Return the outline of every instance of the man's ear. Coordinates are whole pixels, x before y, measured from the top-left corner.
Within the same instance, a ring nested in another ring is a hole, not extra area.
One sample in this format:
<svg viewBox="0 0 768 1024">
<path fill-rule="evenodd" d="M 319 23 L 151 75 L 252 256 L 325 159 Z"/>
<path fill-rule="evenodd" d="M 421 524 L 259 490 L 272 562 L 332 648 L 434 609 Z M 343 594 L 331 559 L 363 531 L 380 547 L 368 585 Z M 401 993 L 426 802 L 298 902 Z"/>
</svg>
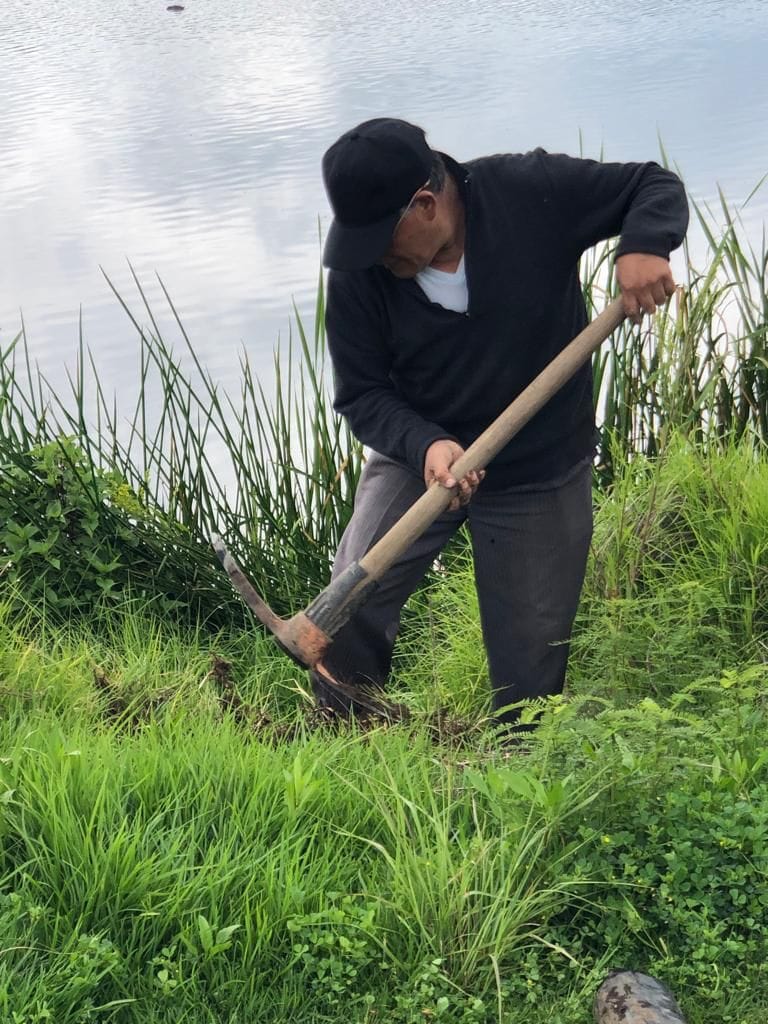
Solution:
<svg viewBox="0 0 768 1024">
<path fill-rule="evenodd" d="M 437 198 L 434 193 L 425 189 L 418 194 L 413 201 L 413 205 L 418 209 L 420 215 L 424 220 L 431 221 L 435 219 L 437 212 Z"/>
</svg>

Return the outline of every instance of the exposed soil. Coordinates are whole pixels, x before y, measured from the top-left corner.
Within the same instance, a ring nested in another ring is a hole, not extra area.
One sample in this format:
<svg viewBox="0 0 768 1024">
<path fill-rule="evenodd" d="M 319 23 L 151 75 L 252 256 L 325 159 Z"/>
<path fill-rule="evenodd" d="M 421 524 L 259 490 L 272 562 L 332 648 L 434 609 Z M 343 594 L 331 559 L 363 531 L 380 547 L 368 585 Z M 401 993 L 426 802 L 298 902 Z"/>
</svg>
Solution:
<svg viewBox="0 0 768 1024">
<path fill-rule="evenodd" d="M 289 743 L 308 733 L 321 732 L 337 735 L 353 728 L 358 735 L 386 729 L 403 729 L 407 731 L 418 723 L 420 729 L 426 728 L 436 745 L 461 748 L 476 745 L 481 728 L 478 723 L 458 718 L 440 709 L 429 716 L 402 722 L 393 722 L 386 717 L 363 709 L 351 719 L 346 714 L 328 707 L 304 706 L 301 715 L 289 721 L 276 721 L 265 708 L 245 701 L 239 693 L 232 677 L 232 663 L 213 654 L 209 676 L 222 716 L 229 716 L 242 728 L 267 743 Z M 132 734 L 153 718 L 158 711 L 173 695 L 172 690 L 164 691 L 142 699 L 130 698 L 98 667 L 93 670 L 94 686 L 100 698 L 100 717 L 109 726 Z"/>
</svg>

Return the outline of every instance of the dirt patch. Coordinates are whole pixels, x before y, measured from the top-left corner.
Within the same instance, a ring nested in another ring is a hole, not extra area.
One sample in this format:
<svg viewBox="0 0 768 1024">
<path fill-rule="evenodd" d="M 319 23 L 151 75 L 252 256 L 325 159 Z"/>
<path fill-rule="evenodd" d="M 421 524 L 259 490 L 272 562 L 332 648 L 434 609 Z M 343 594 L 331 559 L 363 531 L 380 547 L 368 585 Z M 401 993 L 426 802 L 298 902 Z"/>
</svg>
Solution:
<svg viewBox="0 0 768 1024">
<path fill-rule="evenodd" d="M 267 742 L 291 742 L 308 733 L 321 732 L 337 735 L 353 729 L 357 735 L 363 736 L 386 729 L 402 729 L 408 731 L 417 726 L 420 730 L 426 727 L 435 744 L 453 747 L 475 746 L 481 728 L 477 723 L 457 718 L 442 710 L 433 713 L 429 718 L 415 719 L 411 717 L 406 721 L 391 721 L 385 714 L 379 715 L 360 707 L 352 719 L 343 711 L 325 706 L 305 707 L 301 716 L 291 721 L 275 722 L 264 709 L 246 702 L 239 695 L 231 677 L 232 664 L 214 654 L 210 677 L 223 712 L 231 714 L 235 721 Z"/>
<path fill-rule="evenodd" d="M 125 694 L 107 675 L 103 670 L 97 667 L 93 669 L 94 686 L 101 699 L 100 715 L 106 724 L 132 733 L 152 719 L 157 712 L 171 697 L 171 691 L 164 691 L 140 700 L 131 700 Z"/>
<path fill-rule="evenodd" d="M 411 716 L 408 721 L 394 722 L 383 716 L 362 710 L 351 719 L 343 712 L 330 707 L 304 705 L 300 714 L 288 720 L 277 720 L 262 706 L 248 702 L 241 696 L 233 679 L 233 663 L 213 653 L 208 677 L 221 715 L 230 717 L 239 727 L 268 744 L 291 743 L 308 734 L 324 732 L 332 736 L 351 732 L 363 737 L 388 729 L 427 731 L 435 745 L 454 749 L 476 747 L 484 724 L 460 718 L 441 709 L 429 715 Z M 170 690 L 139 699 L 130 697 L 100 667 L 93 669 L 94 687 L 100 699 L 99 714 L 105 724 L 120 731 L 134 733 L 153 718 L 173 694 Z"/>
</svg>

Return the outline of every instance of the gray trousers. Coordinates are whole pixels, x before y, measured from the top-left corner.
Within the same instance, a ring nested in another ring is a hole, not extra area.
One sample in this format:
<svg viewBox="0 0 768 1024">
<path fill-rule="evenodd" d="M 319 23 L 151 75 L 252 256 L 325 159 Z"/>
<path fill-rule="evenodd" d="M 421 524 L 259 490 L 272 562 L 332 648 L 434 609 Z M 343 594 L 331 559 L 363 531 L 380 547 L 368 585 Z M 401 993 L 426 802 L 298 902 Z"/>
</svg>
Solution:
<svg viewBox="0 0 768 1024">
<path fill-rule="evenodd" d="M 501 722 L 514 722 L 520 712 L 499 710 L 518 701 L 560 693 L 564 685 L 571 630 L 581 592 L 592 531 L 591 467 L 587 460 L 557 481 L 486 493 L 481 484 L 467 507 L 441 515 L 381 579 L 378 589 L 338 634 L 323 661 L 336 678 L 351 685 L 385 686 L 404 604 L 453 533 L 466 521 L 471 537 L 477 593 L 492 690 L 492 706 Z M 423 478 L 413 470 L 373 452 L 360 475 L 353 514 L 338 549 L 333 569 L 334 578 L 363 555 L 424 492 Z M 317 703 L 348 714 L 349 707 L 314 674 L 312 680 Z"/>
</svg>

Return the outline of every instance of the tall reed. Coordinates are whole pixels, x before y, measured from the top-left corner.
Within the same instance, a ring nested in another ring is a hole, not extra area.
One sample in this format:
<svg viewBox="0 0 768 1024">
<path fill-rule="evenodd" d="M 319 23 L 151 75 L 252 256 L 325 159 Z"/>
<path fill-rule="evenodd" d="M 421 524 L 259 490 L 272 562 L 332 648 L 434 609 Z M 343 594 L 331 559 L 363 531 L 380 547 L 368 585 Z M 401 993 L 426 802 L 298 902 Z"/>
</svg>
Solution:
<svg viewBox="0 0 768 1024">
<path fill-rule="evenodd" d="M 127 413 L 101 385 L 98 367 L 80 332 L 80 354 L 71 376 L 69 394 L 57 394 L 33 366 L 25 333 L 0 354 L 0 463 L 7 470 L 0 482 L 0 506 L 19 508 L 16 534 L 4 536 L 0 525 L 0 578 L 28 581 L 55 572 L 55 563 L 77 564 L 81 550 L 63 546 L 69 524 L 56 522 L 56 546 L 41 551 L 53 536 L 47 518 L 61 482 L 51 480 L 46 501 L 36 451 L 51 445 L 78 481 L 79 499 L 96 509 L 100 531 L 140 542 L 141 551 L 121 560 L 119 547 L 92 555 L 101 566 L 119 563 L 105 598 L 126 588 L 150 596 L 161 586 L 165 602 L 174 594 L 180 607 L 194 594 L 195 616 L 235 615 L 229 588 L 212 563 L 210 537 L 222 534 L 258 588 L 282 611 L 302 606 L 327 580 L 331 558 L 347 520 L 363 457 L 361 447 L 333 412 L 329 398 L 323 322 L 324 296 L 321 276 L 311 330 L 296 311 L 296 331 L 286 347 L 275 349 L 275 393 L 267 394 L 246 354 L 242 354 L 240 394 L 226 395 L 201 362 L 168 293 L 162 289 L 186 351 L 183 359 L 164 337 L 138 276 L 134 275 L 141 315 L 109 284 L 136 330 L 140 385 L 135 407 Z M 739 439 L 763 448 L 768 440 L 768 245 L 756 253 L 747 243 L 738 217 L 721 195 L 722 229 L 711 210 L 693 207 L 709 248 L 702 268 L 695 267 L 686 248 L 687 278 L 670 304 L 638 328 L 625 322 L 593 360 L 599 434 L 598 480 L 605 486 L 612 483 L 615 461 L 642 454 L 655 457 L 672 429 L 706 446 Z M 589 312 L 597 312 L 616 291 L 610 244 L 587 254 L 581 270 Z"/>
<path fill-rule="evenodd" d="M 362 448 L 332 411 L 327 393 L 323 323 L 323 281 L 318 286 L 313 332 L 309 334 L 296 310 L 296 335 L 274 353 L 276 381 L 274 394 L 267 394 L 245 352 L 242 356 L 240 395 L 224 395 L 198 358 L 169 294 L 162 288 L 191 360 L 193 372 L 184 371 L 180 357 L 165 340 L 138 276 L 133 278 L 151 327 L 143 327 L 134 311 L 109 283 L 137 332 L 140 375 L 137 403 L 128 416 L 102 388 L 95 360 L 80 335 L 80 353 L 67 396 L 57 393 L 31 364 L 29 345 L 23 332 L 0 357 L 0 461 L 29 477 L 36 472 L 25 457 L 46 445 L 54 445 L 98 510 L 144 534 L 170 589 L 206 591 L 209 612 L 229 601 L 230 589 L 214 566 L 209 541 L 221 534 L 257 585 L 283 612 L 326 583 L 331 558 L 347 520 L 362 459 Z M 152 589 L 149 564 L 145 575 L 133 569 L 133 590 Z M 115 475 L 107 496 L 96 479 L 104 470 Z M 64 438 L 75 441 L 75 458 Z M 185 565 L 182 577 L 173 570 Z"/>
<path fill-rule="evenodd" d="M 768 248 L 764 236 L 759 253 L 747 241 L 739 220 L 720 192 L 721 211 L 726 226 L 718 233 L 712 212 L 693 203 L 694 214 L 708 245 L 705 264 L 695 267 L 687 241 L 684 246 L 686 276 L 672 301 L 651 320 L 646 319 L 639 328 L 625 322 L 613 335 L 608 344 L 594 355 L 595 402 L 600 432 L 599 454 L 600 480 L 609 484 L 613 478 L 613 460 L 635 454 L 656 455 L 670 431 L 681 432 L 702 443 L 713 444 L 746 438 L 762 447 L 768 442 Z M 586 255 L 583 265 L 583 279 L 589 306 L 596 312 L 617 290 L 608 247 Z"/>
</svg>

